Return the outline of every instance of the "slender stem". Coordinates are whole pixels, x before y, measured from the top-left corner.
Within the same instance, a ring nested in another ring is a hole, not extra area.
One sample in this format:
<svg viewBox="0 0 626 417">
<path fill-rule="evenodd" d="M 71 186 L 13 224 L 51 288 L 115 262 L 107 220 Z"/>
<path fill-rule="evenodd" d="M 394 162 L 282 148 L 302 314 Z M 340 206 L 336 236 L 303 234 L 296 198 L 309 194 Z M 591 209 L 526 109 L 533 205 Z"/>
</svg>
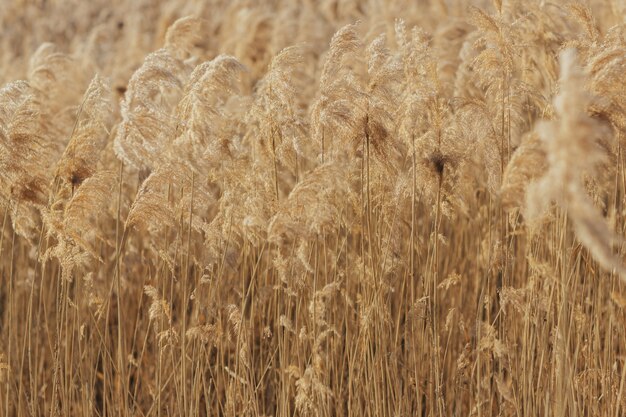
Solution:
<svg viewBox="0 0 626 417">
<path fill-rule="evenodd" d="M 118 200 L 117 210 L 116 227 L 116 270 L 115 274 L 116 280 L 117 318 L 118 324 L 117 328 L 118 360 L 118 373 L 119 377 L 123 408 L 121 412 L 121 416 L 126 415 L 128 407 L 128 396 L 126 386 L 124 356 L 125 347 L 122 333 L 123 331 L 122 327 L 123 323 L 121 313 L 122 306 L 121 301 L 121 277 L 120 264 L 121 248 L 122 242 L 120 241 L 121 219 L 122 190 L 123 186 L 123 162 L 120 160 L 119 167 Z"/>
<path fill-rule="evenodd" d="M 187 242 L 187 249 L 185 267 L 185 273 L 183 277 L 183 297 L 182 320 L 181 357 L 181 370 L 183 398 L 183 408 L 185 415 L 189 415 L 187 409 L 188 403 L 187 399 L 186 368 L 186 337 L 185 337 L 187 330 L 187 304 L 189 299 L 188 292 L 188 287 L 190 264 L 191 238 L 192 231 L 193 211 L 195 184 L 195 177 L 194 172 L 192 169 L 191 188 L 191 198 L 189 210 L 189 218 Z"/>
<path fill-rule="evenodd" d="M 274 171 L 273 174 L 274 178 L 275 194 L 276 201 L 279 201 L 279 196 L 278 175 L 278 170 L 276 153 L 275 140 L 275 136 L 273 133 L 271 136 L 272 151 L 273 163 L 273 167 Z"/>
</svg>

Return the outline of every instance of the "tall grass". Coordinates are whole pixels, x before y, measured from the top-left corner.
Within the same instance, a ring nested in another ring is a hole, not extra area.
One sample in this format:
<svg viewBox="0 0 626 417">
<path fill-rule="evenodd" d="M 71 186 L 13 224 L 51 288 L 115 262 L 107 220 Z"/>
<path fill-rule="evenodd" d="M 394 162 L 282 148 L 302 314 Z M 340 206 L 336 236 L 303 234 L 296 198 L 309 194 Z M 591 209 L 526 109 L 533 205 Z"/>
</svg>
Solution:
<svg viewBox="0 0 626 417">
<path fill-rule="evenodd" d="M 626 136 L 626 7 L 614 0 L 562 4 L 539 1 L 337 1 L 133 1 L 51 2 L 8 0 L 0 17 L 0 208 L 0 415 L 5 416 L 577 416 L 620 416 L 626 414 L 626 268 L 624 260 L 626 162 L 622 145 Z"/>
</svg>

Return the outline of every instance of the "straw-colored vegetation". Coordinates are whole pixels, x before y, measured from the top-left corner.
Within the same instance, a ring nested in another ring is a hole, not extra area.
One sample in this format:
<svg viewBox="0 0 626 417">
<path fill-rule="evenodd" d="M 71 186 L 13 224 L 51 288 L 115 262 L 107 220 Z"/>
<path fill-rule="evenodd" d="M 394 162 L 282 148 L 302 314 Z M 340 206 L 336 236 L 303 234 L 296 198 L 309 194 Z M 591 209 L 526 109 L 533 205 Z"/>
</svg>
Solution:
<svg viewBox="0 0 626 417">
<path fill-rule="evenodd" d="M 612 416 L 626 416 L 626 153 L 626 5 L 620 0 L 590 0 L 584 3 L 530 1 L 392 0 L 170 0 L 4 0 L 0 18 L 0 416 L 25 416 Z"/>
</svg>

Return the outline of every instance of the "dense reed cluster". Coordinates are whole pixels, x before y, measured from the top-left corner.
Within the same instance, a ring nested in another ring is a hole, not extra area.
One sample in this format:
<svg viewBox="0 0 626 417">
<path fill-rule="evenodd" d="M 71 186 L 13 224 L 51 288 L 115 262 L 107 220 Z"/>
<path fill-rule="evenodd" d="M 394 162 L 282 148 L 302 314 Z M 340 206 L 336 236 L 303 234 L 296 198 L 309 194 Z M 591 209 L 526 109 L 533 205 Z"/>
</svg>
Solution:
<svg viewBox="0 0 626 417">
<path fill-rule="evenodd" d="M 0 416 L 320 416 L 618 416 L 626 414 L 626 155 L 626 5 L 618 0 L 555 3 L 543 1 L 377 0 L 162 0 L 6 0 L 0 13 L 0 294 Z"/>
</svg>

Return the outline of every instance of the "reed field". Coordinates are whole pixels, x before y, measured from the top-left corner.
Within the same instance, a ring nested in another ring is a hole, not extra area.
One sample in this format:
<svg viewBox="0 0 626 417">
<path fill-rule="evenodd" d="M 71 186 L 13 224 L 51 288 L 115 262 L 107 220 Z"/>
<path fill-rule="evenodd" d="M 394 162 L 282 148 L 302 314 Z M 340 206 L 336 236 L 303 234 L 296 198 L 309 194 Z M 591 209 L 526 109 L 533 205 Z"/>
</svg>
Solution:
<svg viewBox="0 0 626 417">
<path fill-rule="evenodd" d="M 538 0 L 2 0 L 0 10 L 0 417 L 151 417 L 182 416 L 269 417 L 626 416 L 626 130 L 626 2 L 622 0 L 555 1 Z"/>
</svg>

